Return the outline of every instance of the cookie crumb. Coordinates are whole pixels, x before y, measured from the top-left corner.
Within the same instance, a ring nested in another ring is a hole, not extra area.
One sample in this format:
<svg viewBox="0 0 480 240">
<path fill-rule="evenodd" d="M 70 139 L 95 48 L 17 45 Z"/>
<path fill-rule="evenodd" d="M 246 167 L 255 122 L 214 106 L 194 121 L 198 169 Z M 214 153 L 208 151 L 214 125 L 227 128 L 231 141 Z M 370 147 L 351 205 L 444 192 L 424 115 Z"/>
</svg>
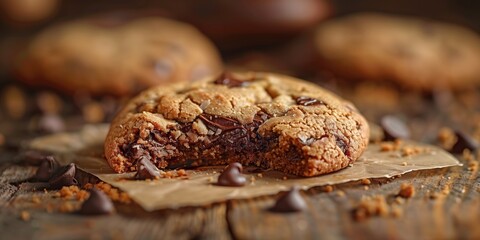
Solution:
<svg viewBox="0 0 480 240">
<path fill-rule="evenodd" d="M 180 170 L 177 170 L 177 175 L 178 177 L 187 176 L 187 174 L 186 170 L 182 169 L 178 169 Z"/>
<path fill-rule="evenodd" d="M 363 197 L 358 205 L 353 211 L 353 216 L 356 221 L 362 221 L 374 216 L 387 216 L 389 213 L 389 207 L 384 196 L 378 195 L 371 197 Z"/>
<path fill-rule="evenodd" d="M 479 167 L 479 162 L 475 161 L 470 161 L 468 164 L 468 170 L 471 171 L 475 172 L 478 171 Z"/>
<path fill-rule="evenodd" d="M 333 186 L 329 185 L 325 186 L 322 188 L 323 193 L 324 192 L 325 192 L 329 193 L 333 191 L 334 190 Z"/>
<path fill-rule="evenodd" d="M 30 220 L 31 218 L 31 214 L 27 211 L 23 210 L 25 211 L 21 211 L 20 215 L 20 219 L 23 221 L 25 221 L 25 222 Z"/>
<path fill-rule="evenodd" d="M 369 190 L 369 186 L 364 186 L 364 190 Z"/>
<path fill-rule="evenodd" d="M 408 183 L 402 183 L 401 188 L 400 186 L 400 190 L 397 195 L 403 198 L 408 198 L 406 199 L 413 197 L 415 194 L 415 190 L 414 186 Z"/>
<path fill-rule="evenodd" d="M 455 133 L 452 129 L 447 127 L 444 127 L 439 130 L 437 137 L 439 144 L 443 149 L 447 150 L 451 150 L 453 146 L 457 141 L 457 139 L 455 135 Z"/>
<path fill-rule="evenodd" d="M 73 212 L 75 209 L 72 203 L 71 202 L 65 201 L 66 202 L 62 202 L 59 207 L 59 211 L 65 213 Z"/>
<path fill-rule="evenodd" d="M 344 197 L 346 195 L 344 191 L 340 190 L 336 192 L 337 196 L 342 197 Z"/>
<path fill-rule="evenodd" d="M 42 201 L 40 199 L 37 195 L 33 195 L 31 200 L 32 200 L 33 203 L 38 204 Z"/>
<path fill-rule="evenodd" d="M 369 179 L 362 179 L 361 182 L 363 185 L 370 185 L 371 184 L 371 180 Z"/>
<path fill-rule="evenodd" d="M 95 102 L 91 102 L 86 104 L 82 107 L 82 112 L 84 120 L 88 123 L 98 123 L 102 122 L 105 118 L 105 113 L 103 108 L 100 103 Z"/>
</svg>

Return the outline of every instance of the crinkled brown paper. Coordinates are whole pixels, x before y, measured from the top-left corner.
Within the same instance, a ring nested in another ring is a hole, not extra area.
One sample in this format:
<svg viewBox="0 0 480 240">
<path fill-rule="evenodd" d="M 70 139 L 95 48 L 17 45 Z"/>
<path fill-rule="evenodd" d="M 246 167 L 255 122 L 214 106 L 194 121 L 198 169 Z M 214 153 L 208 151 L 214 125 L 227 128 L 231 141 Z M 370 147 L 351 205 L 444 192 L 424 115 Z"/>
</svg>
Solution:
<svg viewBox="0 0 480 240">
<path fill-rule="evenodd" d="M 184 206 L 199 206 L 231 199 L 242 199 L 274 194 L 286 190 L 295 185 L 305 189 L 317 186 L 336 184 L 368 178 L 375 178 L 390 177 L 417 170 L 441 168 L 461 165 L 455 157 L 436 147 L 428 145 L 410 142 L 407 144 L 428 148 L 426 152 L 403 158 L 398 151 L 381 152 L 377 144 L 371 144 L 361 158 L 355 162 L 352 166 L 337 172 L 317 177 L 307 178 L 302 178 L 291 176 L 284 180 L 284 174 L 276 171 L 269 171 L 262 173 L 262 178 L 256 173 L 249 173 L 248 168 L 244 172 L 249 182 L 245 187 L 225 187 L 213 185 L 223 167 L 206 167 L 193 170 L 187 170 L 188 179 L 175 178 L 171 179 L 163 178 L 158 180 L 148 181 L 126 180 L 132 177 L 134 173 L 117 174 L 112 171 L 103 156 L 103 142 L 108 130 L 108 125 L 87 125 L 81 131 L 72 133 L 61 133 L 35 139 L 29 144 L 29 148 L 54 152 L 62 163 L 74 162 L 82 169 L 93 174 L 102 180 L 128 193 L 132 199 L 148 211 L 166 208 L 176 208 Z M 250 181 L 253 176 L 256 181 Z"/>
</svg>

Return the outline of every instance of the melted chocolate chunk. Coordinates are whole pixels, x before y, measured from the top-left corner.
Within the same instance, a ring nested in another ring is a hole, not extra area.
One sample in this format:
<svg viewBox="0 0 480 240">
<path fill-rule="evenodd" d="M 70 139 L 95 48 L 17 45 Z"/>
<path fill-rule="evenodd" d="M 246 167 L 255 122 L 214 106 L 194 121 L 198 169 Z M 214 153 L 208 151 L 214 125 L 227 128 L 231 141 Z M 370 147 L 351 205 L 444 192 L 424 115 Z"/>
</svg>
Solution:
<svg viewBox="0 0 480 240">
<path fill-rule="evenodd" d="M 298 187 L 293 187 L 292 189 L 288 191 L 283 193 L 277 200 L 275 204 L 270 210 L 274 212 L 297 212 L 305 210 L 307 207 L 307 205 L 304 199 L 301 195 Z"/>
<path fill-rule="evenodd" d="M 351 157 L 350 156 L 351 153 L 350 153 L 348 144 L 340 137 L 339 136 L 335 136 L 336 140 L 336 144 L 342 151 L 347 157 Z"/>
<path fill-rule="evenodd" d="M 150 160 L 150 159 L 149 155 L 148 157 L 145 156 L 140 158 L 140 159 L 137 163 L 137 172 L 134 177 L 139 180 L 151 179 L 155 179 L 160 177 L 161 176 L 160 171 Z"/>
<path fill-rule="evenodd" d="M 218 179 L 217 185 L 224 186 L 230 186 L 235 187 L 240 186 L 244 186 L 246 182 L 246 178 L 241 174 L 243 168 L 241 164 L 237 162 L 236 162 L 229 164 L 219 176 Z"/>
<path fill-rule="evenodd" d="M 59 167 L 59 163 L 51 156 L 48 156 L 44 157 L 35 175 L 34 179 L 41 182 L 48 182 L 54 173 Z"/>
<path fill-rule="evenodd" d="M 476 151 L 479 147 L 480 146 L 478 142 L 473 138 L 465 133 L 461 131 L 456 131 L 455 134 L 457 138 L 457 142 L 454 145 L 451 150 L 452 153 L 462 154 L 465 149 L 467 149 L 471 151 Z"/>
<path fill-rule="evenodd" d="M 300 96 L 295 99 L 295 100 L 298 105 L 309 106 L 319 105 L 323 105 L 324 104 L 323 102 L 318 100 L 318 99 L 311 98 L 306 96 Z"/>
<path fill-rule="evenodd" d="M 90 190 L 89 191 L 90 195 L 88 199 L 83 203 L 78 213 L 85 215 L 100 215 L 113 213 L 115 210 L 114 206 L 110 198 L 104 193 L 100 190 L 94 188 Z"/>
<path fill-rule="evenodd" d="M 72 163 L 69 163 L 71 164 L 62 167 L 57 170 L 50 179 L 49 182 L 50 185 L 49 188 L 54 189 L 59 189 L 65 186 L 77 185 L 78 183 L 76 179 L 75 178 L 76 169 L 76 165 Z"/>
<path fill-rule="evenodd" d="M 388 115 L 386 116 L 385 116 L 381 119 L 380 124 L 383 130 L 384 134 L 384 139 L 388 141 L 394 140 L 397 139 L 408 139 L 410 136 L 410 131 L 409 129 L 403 121 L 396 117 L 394 116 Z"/>
<path fill-rule="evenodd" d="M 240 87 L 247 86 L 248 84 L 248 82 L 244 81 L 234 77 L 233 74 L 226 72 L 225 72 L 219 76 L 214 82 L 215 84 L 220 85 L 225 85 L 229 87 Z"/>
<path fill-rule="evenodd" d="M 142 156 L 149 156 L 154 164 L 161 169 L 166 168 L 186 168 L 202 164 L 216 165 L 226 163 L 221 159 L 235 159 L 232 161 L 241 161 L 241 159 L 251 159 L 256 158 L 258 152 L 264 152 L 276 143 L 274 142 L 278 140 L 277 136 L 262 137 L 257 132 L 260 125 L 270 117 L 265 112 L 259 112 L 254 118 L 252 122 L 247 124 L 241 124 L 238 120 L 230 118 L 206 114 L 202 114 L 197 118 L 202 121 L 207 129 L 208 133 L 202 135 L 197 133 L 192 127 L 193 122 L 187 123 L 179 124 L 178 128 L 169 132 L 154 130 L 150 132 L 149 136 L 142 138 L 142 144 L 137 143 L 140 138 L 138 133 L 135 140 L 129 144 L 124 144 L 121 148 L 124 155 L 133 160 L 131 164 L 135 164 Z"/>
</svg>

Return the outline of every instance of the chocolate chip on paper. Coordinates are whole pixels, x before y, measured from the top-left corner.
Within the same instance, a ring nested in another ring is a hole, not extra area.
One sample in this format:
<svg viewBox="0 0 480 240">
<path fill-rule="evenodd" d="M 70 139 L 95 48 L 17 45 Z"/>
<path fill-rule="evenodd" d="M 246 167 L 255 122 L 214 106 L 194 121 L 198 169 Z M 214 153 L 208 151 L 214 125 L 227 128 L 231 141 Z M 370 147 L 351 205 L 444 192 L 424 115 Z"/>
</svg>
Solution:
<svg viewBox="0 0 480 240">
<path fill-rule="evenodd" d="M 134 178 L 139 180 L 152 179 L 156 179 L 160 177 L 161 173 L 159 169 L 151 162 L 149 158 L 142 156 L 139 161 L 138 159 L 137 166 L 137 172 L 134 177 Z"/>
<path fill-rule="evenodd" d="M 89 197 L 82 205 L 79 211 L 78 212 L 79 214 L 88 215 L 101 215 L 113 213 L 115 210 L 112 200 L 103 192 L 102 191 L 97 189 L 98 188 L 93 188 L 89 190 L 90 197 L 89 195 Z"/>
<path fill-rule="evenodd" d="M 241 174 L 243 168 L 241 164 L 237 162 L 233 162 L 235 163 L 230 163 L 219 176 L 218 179 L 217 185 L 233 187 L 244 186 L 246 182 L 246 178 Z"/>
</svg>

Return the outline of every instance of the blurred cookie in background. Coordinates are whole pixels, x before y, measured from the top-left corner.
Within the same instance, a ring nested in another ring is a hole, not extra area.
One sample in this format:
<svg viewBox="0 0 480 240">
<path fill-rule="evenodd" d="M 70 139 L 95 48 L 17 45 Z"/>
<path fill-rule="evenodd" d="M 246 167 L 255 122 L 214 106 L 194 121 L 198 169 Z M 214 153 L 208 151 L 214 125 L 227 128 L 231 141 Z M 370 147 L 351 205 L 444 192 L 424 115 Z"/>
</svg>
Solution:
<svg viewBox="0 0 480 240">
<path fill-rule="evenodd" d="M 344 78 L 374 81 L 390 81 L 409 89 L 431 91 L 437 89 L 462 89 L 477 85 L 480 81 L 480 38 L 475 32 L 459 26 L 416 18 L 404 17 L 383 14 L 365 13 L 345 17 L 327 22 L 318 27 L 314 34 L 313 44 L 316 52 L 318 66 Z"/>
<path fill-rule="evenodd" d="M 13 25 L 28 25 L 38 23 L 51 17 L 55 14 L 59 4 L 59 0 L 0 0 L 0 9 L 3 20 Z"/>
<path fill-rule="evenodd" d="M 44 86 L 57 89 L 65 93 L 80 93 L 84 94 L 121 96 L 133 94 L 150 86 L 185 81 L 194 81 L 221 71 L 222 65 L 219 54 L 214 46 L 206 37 L 193 27 L 184 23 L 155 16 L 144 16 L 130 12 L 117 13 L 82 19 L 53 26 L 45 30 L 34 37 L 24 53 L 18 59 L 14 71 L 19 80 L 34 86 Z"/>
</svg>

